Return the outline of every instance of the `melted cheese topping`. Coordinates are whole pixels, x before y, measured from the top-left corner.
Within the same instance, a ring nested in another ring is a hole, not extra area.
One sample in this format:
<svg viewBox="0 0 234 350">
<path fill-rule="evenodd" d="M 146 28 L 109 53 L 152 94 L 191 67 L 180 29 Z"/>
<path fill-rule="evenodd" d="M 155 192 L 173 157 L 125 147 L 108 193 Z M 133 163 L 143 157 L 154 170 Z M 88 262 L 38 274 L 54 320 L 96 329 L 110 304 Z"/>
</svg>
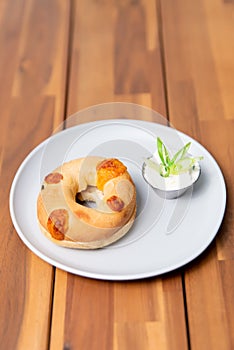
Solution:
<svg viewBox="0 0 234 350">
<path fill-rule="evenodd" d="M 127 168 L 123 164 L 123 163 L 116 159 L 107 159 L 100 163 L 97 167 L 97 183 L 96 185 L 99 190 L 103 191 L 103 188 L 106 183 L 110 180 L 114 178 L 122 175 L 126 172 Z"/>
</svg>

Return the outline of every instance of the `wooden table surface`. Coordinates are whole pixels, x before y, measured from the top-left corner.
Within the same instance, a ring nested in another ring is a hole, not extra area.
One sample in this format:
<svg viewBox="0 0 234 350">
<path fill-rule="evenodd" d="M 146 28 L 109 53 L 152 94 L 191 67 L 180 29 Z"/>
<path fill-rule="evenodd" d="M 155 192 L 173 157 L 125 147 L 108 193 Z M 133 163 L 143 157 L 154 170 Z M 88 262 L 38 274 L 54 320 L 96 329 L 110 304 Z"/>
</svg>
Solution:
<svg viewBox="0 0 234 350">
<path fill-rule="evenodd" d="M 234 350 L 234 314 L 233 310 L 234 294 L 234 176 L 234 0 L 2 0 L 0 6 L 0 119 L 1 221 L 0 270 L 0 348 L 9 350 L 22 349 L 33 349 L 74 350 L 78 349 L 125 350 L 179 350 L 183 349 L 202 350 Z M 224 174 L 228 195 L 226 213 L 217 237 L 205 252 L 198 258 L 184 267 L 168 274 L 144 280 L 119 282 L 95 280 L 67 273 L 48 264 L 32 253 L 22 242 L 16 233 L 10 218 L 8 203 L 10 186 L 17 168 L 28 153 L 43 140 L 50 136 L 55 128 L 68 116 L 85 107 L 112 101 L 131 102 L 150 107 L 167 117 L 172 125 L 202 143 L 216 159 Z"/>
</svg>

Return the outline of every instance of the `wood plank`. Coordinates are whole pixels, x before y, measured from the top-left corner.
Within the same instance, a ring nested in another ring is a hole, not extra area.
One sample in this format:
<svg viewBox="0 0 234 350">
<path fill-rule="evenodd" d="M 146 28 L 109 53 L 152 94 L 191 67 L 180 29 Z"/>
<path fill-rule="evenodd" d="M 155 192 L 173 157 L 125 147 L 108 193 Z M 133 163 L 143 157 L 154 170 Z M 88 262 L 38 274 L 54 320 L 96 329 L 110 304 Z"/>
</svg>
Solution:
<svg viewBox="0 0 234 350">
<path fill-rule="evenodd" d="M 47 349 L 50 335 L 50 324 L 54 269 L 29 251 L 16 234 L 9 216 L 8 202 L 10 186 L 17 168 L 28 153 L 44 139 L 52 133 L 54 127 L 63 120 L 65 82 L 64 65 L 66 65 L 67 51 L 69 5 L 61 0 L 46 1 L 26 0 L 1 1 L 0 12 L 0 78 L 4 85 L 0 97 L 1 121 L 0 137 L 1 155 L 1 184 L 0 193 L 1 199 L 0 208 L 2 227 L 2 239 L 0 249 L 0 271 L 1 279 L 0 298 L 1 302 L 0 323 L 0 340 L 1 348 L 8 349 Z"/>
<path fill-rule="evenodd" d="M 208 251 L 189 268 L 186 273 L 185 283 L 191 347 L 193 349 L 222 349 L 226 350 L 234 348 L 232 326 L 234 321 L 234 317 L 230 307 L 230 301 L 233 291 L 233 248 L 234 244 L 233 225 L 234 208 L 233 197 L 234 188 L 233 177 L 233 166 L 230 161 L 234 156 L 234 147 L 233 136 L 234 130 L 233 115 L 234 101 L 230 97 L 234 92 L 233 78 L 234 74 L 233 51 L 233 39 L 234 35 L 233 18 L 234 4 L 213 0 L 197 1 L 175 0 L 161 1 L 164 46 L 170 118 L 171 122 L 179 129 L 196 138 L 212 153 L 220 165 L 228 185 L 228 199 L 226 215 L 216 240 Z M 225 291 L 228 285 L 229 292 Z"/>
<path fill-rule="evenodd" d="M 164 94 L 164 88 L 162 76 L 160 47 L 156 29 L 157 25 L 156 19 L 157 17 L 155 1 L 148 1 L 144 0 L 138 7 L 137 3 L 126 1 L 128 2 L 120 1 L 119 5 L 112 2 L 104 2 L 101 7 L 98 2 L 94 3 L 89 1 L 75 1 L 73 12 L 73 37 L 70 69 L 70 78 L 67 116 L 71 115 L 84 108 L 97 104 L 108 102 L 132 102 L 141 104 L 150 107 L 165 116 L 166 112 Z M 136 57 L 128 56 L 124 56 L 127 52 L 130 56 L 129 40 L 136 35 L 141 35 L 142 46 L 138 46 L 136 41 L 135 54 L 141 56 L 143 50 L 143 62 L 139 62 Z M 138 86 L 134 85 L 134 80 L 138 79 L 139 65 L 142 66 L 142 74 L 147 88 L 142 90 Z M 121 36 L 122 24 L 125 20 L 129 37 Z M 126 16 L 131 12 L 132 20 L 136 21 L 135 25 L 130 27 Z M 123 64 L 133 72 L 123 75 L 121 67 Z M 120 81 L 123 86 L 128 86 L 127 90 L 121 91 Z M 140 34 L 136 31 L 137 26 L 139 28 Z M 133 63 L 137 62 L 137 66 L 133 67 Z M 118 52 L 123 53 L 118 56 Z M 89 13 L 88 17 L 85 15 Z"/>
<path fill-rule="evenodd" d="M 73 9 L 73 33 L 67 117 L 83 108 L 100 103 L 118 101 L 140 103 L 166 114 L 164 88 L 158 32 L 157 11 L 155 1 L 110 1 L 96 2 L 89 0 L 76 0 Z M 94 280 L 69 274 L 65 277 L 64 273 L 58 270 L 56 274 L 50 349 L 54 350 L 61 349 L 104 349 L 108 350 L 141 349 L 187 349 L 187 343 L 181 277 L 179 272 L 169 275 L 165 278 L 155 278 L 143 281 L 125 282 L 115 282 Z M 76 119 L 75 123 L 88 122 L 96 119 L 95 115 L 91 115 L 85 118 Z M 131 51 L 131 41 L 134 37 L 134 55 Z M 122 69 L 125 65 L 130 66 L 124 75 Z M 151 120 L 149 117 L 140 116 L 140 118 Z M 138 81 L 139 73 L 142 78 L 142 82 Z M 125 33 L 121 35 L 124 27 Z M 138 37 L 140 42 L 138 47 Z"/>
<path fill-rule="evenodd" d="M 234 114 L 233 93 L 234 89 L 233 68 L 234 37 L 233 25 L 234 7 L 234 2 L 230 3 L 215 0 L 213 1 L 204 1 L 204 8 L 206 15 L 207 29 L 209 33 L 210 45 L 214 58 L 217 78 L 220 89 L 220 94 L 224 111 L 225 118 L 234 120 Z"/>
</svg>

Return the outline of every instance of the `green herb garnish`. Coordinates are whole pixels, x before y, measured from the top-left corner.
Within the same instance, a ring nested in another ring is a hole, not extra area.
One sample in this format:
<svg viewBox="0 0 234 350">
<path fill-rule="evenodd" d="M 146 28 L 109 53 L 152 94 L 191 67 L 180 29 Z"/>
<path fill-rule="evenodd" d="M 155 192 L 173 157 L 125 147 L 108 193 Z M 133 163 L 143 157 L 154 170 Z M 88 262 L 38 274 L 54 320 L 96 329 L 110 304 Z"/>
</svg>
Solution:
<svg viewBox="0 0 234 350">
<path fill-rule="evenodd" d="M 188 155 L 188 151 L 192 142 L 188 143 L 183 147 L 171 158 L 169 153 L 165 145 L 159 137 L 157 139 L 157 145 L 158 153 L 161 163 L 157 164 L 151 159 L 147 159 L 146 163 L 152 168 L 158 171 L 162 177 L 167 177 L 170 175 L 178 175 L 185 172 L 190 170 L 199 160 L 203 159 L 203 157 L 192 157 Z"/>
</svg>

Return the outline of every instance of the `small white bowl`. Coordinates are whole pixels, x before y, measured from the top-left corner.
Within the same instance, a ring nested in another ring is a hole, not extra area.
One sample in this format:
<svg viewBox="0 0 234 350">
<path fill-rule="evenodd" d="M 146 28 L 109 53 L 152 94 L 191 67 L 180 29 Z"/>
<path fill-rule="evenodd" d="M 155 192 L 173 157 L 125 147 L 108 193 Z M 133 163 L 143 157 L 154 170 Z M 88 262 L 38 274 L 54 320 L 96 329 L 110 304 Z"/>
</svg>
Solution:
<svg viewBox="0 0 234 350">
<path fill-rule="evenodd" d="M 201 168 L 198 162 L 197 161 L 196 166 L 198 169 L 198 173 L 196 177 L 191 184 L 187 185 L 188 186 L 183 187 L 173 190 L 162 189 L 151 184 L 145 175 L 145 168 L 147 165 L 144 161 L 142 168 L 142 175 L 144 179 L 154 190 L 161 198 L 170 199 L 175 199 L 181 196 L 197 182 L 200 176 L 201 172 Z M 153 157 L 149 157 L 148 159 L 152 158 Z M 178 176 L 176 175 L 171 175 L 174 176 Z"/>
</svg>

